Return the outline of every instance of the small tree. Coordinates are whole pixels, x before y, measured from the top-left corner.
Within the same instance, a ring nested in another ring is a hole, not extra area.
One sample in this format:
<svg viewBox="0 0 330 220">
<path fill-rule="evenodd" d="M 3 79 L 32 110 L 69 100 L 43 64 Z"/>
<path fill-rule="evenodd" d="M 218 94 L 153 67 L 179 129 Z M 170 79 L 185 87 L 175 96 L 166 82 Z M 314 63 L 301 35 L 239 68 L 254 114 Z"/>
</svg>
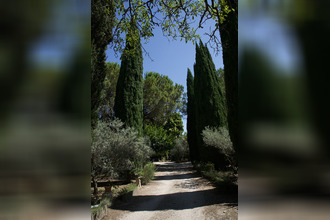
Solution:
<svg viewBox="0 0 330 220">
<path fill-rule="evenodd" d="M 145 138 L 139 136 L 138 132 L 133 128 L 123 128 L 123 121 L 115 120 L 109 123 L 102 122 L 100 121 L 95 129 L 93 130 L 92 139 L 91 159 L 92 165 L 91 175 L 94 187 L 94 194 L 97 195 L 97 181 L 102 178 L 107 177 L 112 177 L 123 176 L 127 178 L 137 168 L 145 165 L 152 153 L 151 147 L 150 149 Z"/>
</svg>

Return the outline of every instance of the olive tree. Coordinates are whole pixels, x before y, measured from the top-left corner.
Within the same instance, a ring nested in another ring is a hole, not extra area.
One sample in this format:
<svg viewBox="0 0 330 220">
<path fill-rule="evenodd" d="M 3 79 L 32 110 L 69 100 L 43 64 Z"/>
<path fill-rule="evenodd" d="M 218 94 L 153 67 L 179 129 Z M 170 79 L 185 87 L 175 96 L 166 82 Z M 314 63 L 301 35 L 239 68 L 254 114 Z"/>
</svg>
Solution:
<svg viewBox="0 0 330 220">
<path fill-rule="evenodd" d="M 97 194 L 97 181 L 105 177 L 122 177 L 126 178 L 137 168 L 145 165 L 152 153 L 147 140 L 139 135 L 136 129 L 128 127 L 124 128 L 124 123 L 117 119 L 108 123 L 100 121 L 96 126 L 92 134 L 91 161 L 91 175 L 94 188 L 94 194 Z"/>
</svg>

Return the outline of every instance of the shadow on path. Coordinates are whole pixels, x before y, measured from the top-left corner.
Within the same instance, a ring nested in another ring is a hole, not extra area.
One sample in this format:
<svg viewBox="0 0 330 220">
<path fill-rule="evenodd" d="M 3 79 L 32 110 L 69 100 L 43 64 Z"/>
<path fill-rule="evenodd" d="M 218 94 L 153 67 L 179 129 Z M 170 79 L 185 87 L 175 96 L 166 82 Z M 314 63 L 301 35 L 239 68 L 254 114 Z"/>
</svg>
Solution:
<svg viewBox="0 0 330 220">
<path fill-rule="evenodd" d="M 158 195 L 134 195 L 130 194 L 124 201 L 119 201 L 113 205 L 112 209 L 119 210 L 125 210 L 133 212 L 138 211 L 150 211 L 173 210 L 183 210 L 190 209 L 218 204 L 219 205 L 231 207 L 237 207 L 237 194 L 233 195 L 234 194 L 219 193 L 218 189 L 199 189 L 200 185 L 206 184 L 197 179 L 192 179 L 200 176 L 192 169 L 192 165 L 190 162 L 184 163 L 175 163 L 167 162 L 165 163 L 157 164 L 157 171 L 162 176 L 157 176 L 153 181 L 157 182 L 163 180 L 165 182 L 173 180 L 182 180 L 174 182 L 173 188 L 176 188 L 173 193 Z M 178 188 L 183 190 L 179 192 Z M 193 191 L 189 191 L 189 189 L 193 189 Z"/>
<path fill-rule="evenodd" d="M 157 172 L 169 172 L 186 171 L 193 170 L 193 167 L 191 163 L 189 162 L 179 163 L 167 162 L 163 164 L 158 164 L 156 165 L 157 169 Z"/>
<path fill-rule="evenodd" d="M 193 173 L 190 173 L 186 174 L 179 174 L 171 175 L 157 176 L 152 180 L 154 181 L 166 180 L 183 179 L 189 179 L 198 177 L 197 174 Z"/>
<path fill-rule="evenodd" d="M 237 197 L 230 195 L 223 195 L 221 196 L 217 195 L 217 191 L 214 189 L 210 190 L 198 191 L 160 195 L 148 196 L 133 196 L 128 199 L 129 203 L 121 203 L 116 205 L 111 209 L 134 211 L 149 211 L 170 210 L 168 209 L 177 210 L 192 209 L 198 207 L 208 206 L 216 204 L 219 204 L 232 207 L 237 206 Z M 156 206 L 149 204 L 157 204 Z"/>
</svg>

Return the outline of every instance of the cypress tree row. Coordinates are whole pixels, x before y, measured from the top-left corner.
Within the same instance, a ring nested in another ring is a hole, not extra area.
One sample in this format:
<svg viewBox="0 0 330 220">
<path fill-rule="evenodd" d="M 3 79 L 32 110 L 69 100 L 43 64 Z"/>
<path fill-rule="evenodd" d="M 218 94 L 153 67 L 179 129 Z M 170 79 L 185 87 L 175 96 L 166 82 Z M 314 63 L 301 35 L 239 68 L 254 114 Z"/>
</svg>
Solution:
<svg viewBox="0 0 330 220">
<path fill-rule="evenodd" d="M 132 21 L 130 31 L 127 36 L 126 46 L 122 55 L 121 59 L 122 61 L 116 89 L 116 93 L 115 102 L 114 106 L 115 116 L 124 122 L 126 126 L 133 127 L 137 129 L 140 134 L 142 134 L 143 118 L 143 63 L 142 50 L 140 40 L 139 33 L 136 27 L 136 23 Z"/>
<path fill-rule="evenodd" d="M 220 82 L 217 78 L 215 66 L 212 60 L 212 58 L 207 47 L 200 41 L 199 45 L 196 45 L 196 62 L 194 65 L 194 74 L 195 72 L 194 82 L 195 112 L 196 123 L 195 123 L 197 135 L 196 134 L 198 148 L 200 156 L 200 160 L 205 162 L 210 161 L 214 163 L 217 168 L 225 168 L 225 161 L 223 155 L 220 154 L 218 150 L 208 147 L 203 144 L 202 136 L 201 134 L 207 125 L 211 127 L 227 126 L 227 114 L 225 104 L 225 100 L 221 90 Z"/>
<path fill-rule="evenodd" d="M 188 98 L 187 107 L 187 136 L 189 148 L 190 157 L 191 161 L 198 161 L 199 159 L 199 155 L 197 147 L 196 138 L 196 123 L 195 108 L 194 87 L 194 78 L 189 68 L 188 67 L 187 76 L 187 94 Z"/>
</svg>

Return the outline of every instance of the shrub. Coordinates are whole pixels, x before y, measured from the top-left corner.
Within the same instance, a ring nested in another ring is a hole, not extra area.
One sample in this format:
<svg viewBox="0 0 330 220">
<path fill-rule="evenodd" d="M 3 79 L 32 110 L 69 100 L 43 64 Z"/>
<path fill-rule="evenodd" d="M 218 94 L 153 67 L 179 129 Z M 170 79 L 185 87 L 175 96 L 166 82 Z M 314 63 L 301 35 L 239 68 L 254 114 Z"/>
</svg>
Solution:
<svg viewBox="0 0 330 220">
<path fill-rule="evenodd" d="M 189 153 L 188 144 L 186 140 L 182 138 L 177 138 L 179 139 L 176 139 L 174 143 L 175 143 L 173 148 L 170 152 L 171 157 L 173 161 L 179 162 L 187 160 L 189 156 Z"/>
<path fill-rule="evenodd" d="M 131 173 L 138 167 L 144 165 L 152 154 L 152 149 L 149 147 L 145 138 L 139 136 L 137 131 L 132 128 L 123 128 L 123 123 L 117 119 L 109 123 L 103 122 L 99 122 L 92 134 L 92 147 L 91 151 L 92 155 L 92 177 L 99 178 L 106 176 L 111 177 L 121 176 L 128 178 Z"/>
<path fill-rule="evenodd" d="M 110 199 L 106 198 L 105 198 L 101 200 L 100 204 L 95 207 L 94 206 L 91 210 L 91 219 L 94 220 L 102 219 L 106 214 L 106 211 L 107 207 L 110 207 L 111 203 Z"/>
<path fill-rule="evenodd" d="M 225 158 L 229 164 L 229 167 L 234 171 L 232 172 L 237 173 L 237 162 L 235 156 L 235 151 L 233 147 L 233 145 L 230 139 L 229 133 L 227 129 L 223 127 L 217 128 L 213 128 L 207 127 L 203 130 L 202 134 L 204 143 L 209 146 L 218 149 L 225 157 Z"/>
<path fill-rule="evenodd" d="M 155 171 L 155 165 L 152 163 L 150 162 L 146 164 L 143 168 L 138 171 L 138 173 L 142 178 L 142 182 L 143 184 L 147 184 L 149 181 L 153 179 Z"/>
<path fill-rule="evenodd" d="M 199 173 L 207 179 L 211 181 L 218 189 L 223 191 L 224 192 L 233 193 L 237 193 L 238 186 L 237 183 L 237 174 L 234 174 L 233 171 L 223 171 L 215 170 L 214 168 L 214 164 L 210 163 L 205 163 L 207 164 L 201 163 L 196 163 L 194 167 Z"/>
<path fill-rule="evenodd" d="M 213 172 L 215 169 L 214 164 L 209 162 L 204 165 L 204 170 L 208 171 L 209 172 Z"/>
</svg>

